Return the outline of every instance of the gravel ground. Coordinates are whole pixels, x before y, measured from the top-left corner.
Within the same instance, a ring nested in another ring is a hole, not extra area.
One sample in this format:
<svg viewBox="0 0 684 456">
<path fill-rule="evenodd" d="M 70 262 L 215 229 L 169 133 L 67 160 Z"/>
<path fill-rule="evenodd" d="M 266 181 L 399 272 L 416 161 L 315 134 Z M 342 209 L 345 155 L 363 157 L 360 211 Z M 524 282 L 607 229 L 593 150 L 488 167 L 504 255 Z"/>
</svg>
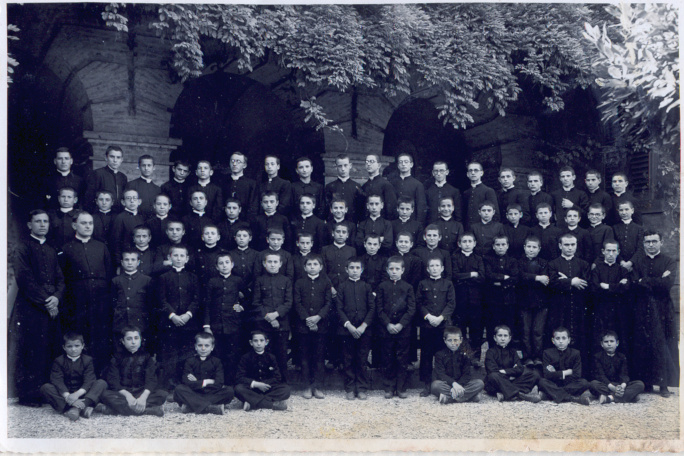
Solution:
<svg viewBox="0 0 684 456">
<path fill-rule="evenodd" d="M 599 406 L 596 400 L 588 407 L 571 403 L 555 406 L 548 402 L 534 404 L 522 402 L 498 403 L 494 397 L 485 395 L 481 403 L 440 405 L 434 397 L 420 398 L 418 389 L 410 390 L 408 399 L 383 399 L 383 391 L 372 391 L 367 401 L 347 401 L 342 391 L 328 391 L 325 400 L 301 399 L 297 390 L 290 399 L 288 410 L 283 412 L 264 410 L 244 412 L 237 398 L 230 404 L 224 416 L 182 414 L 177 404 L 166 402 L 164 418 L 145 416 L 135 418 L 95 415 L 89 420 L 82 419 L 74 423 L 55 413 L 48 405 L 36 410 L 10 403 L 8 409 L 8 438 L 47 438 L 112 439 L 135 438 L 166 439 L 247 439 L 565 439 L 639 439 L 672 440 L 679 439 L 679 389 L 674 387 L 675 395 L 665 400 L 656 394 L 643 394 L 637 404 L 613 404 Z"/>
</svg>

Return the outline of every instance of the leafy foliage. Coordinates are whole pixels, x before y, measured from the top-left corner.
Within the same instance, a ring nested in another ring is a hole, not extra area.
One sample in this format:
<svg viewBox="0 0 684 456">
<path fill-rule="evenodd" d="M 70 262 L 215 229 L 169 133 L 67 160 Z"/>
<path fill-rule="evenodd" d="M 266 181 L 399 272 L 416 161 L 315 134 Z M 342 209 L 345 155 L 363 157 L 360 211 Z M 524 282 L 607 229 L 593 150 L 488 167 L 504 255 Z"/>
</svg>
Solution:
<svg viewBox="0 0 684 456">
<path fill-rule="evenodd" d="M 19 62 L 14 58 L 11 52 L 8 52 L 7 60 L 8 85 L 13 82 L 12 75 L 14 72 L 14 67 L 18 66 Z M 12 24 L 8 24 L 7 29 L 8 27 L 8 32 L 7 36 L 8 40 L 12 41 L 19 40 L 19 37 L 15 35 L 11 35 L 10 32 L 17 33 L 21 30 L 16 26 Z"/>
<path fill-rule="evenodd" d="M 579 5 L 500 4 L 288 5 L 267 6 L 255 5 L 165 4 L 161 5 L 129 5 L 129 8 L 157 8 L 157 18 L 149 25 L 171 42 L 172 66 L 183 81 L 200 76 L 205 65 L 204 57 L 207 44 L 214 40 L 225 45 L 227 55 L 236 55 L 237 68 L 244 72 L 251 72 L 256 64 L 270 61 L 288 71 L 291 88 L 300 98 L 308 118 L 321 127 L 332 127 L 316 97 L 321 91 L 331 88 L 344 92 L 353 88 L 378 90 L 389 97 L 430 88 L 437 90 L 444 102 L 439 108 L 441 119 L 457 128 L 464 128 L 474 121 L 469 110 L 479 108 L 482 101 L 503 115 L 510 102 L 516 100 L 520 91 L 519 78 L 529 78 L 544 94 L 544 102 L 552 111 L 564 108 L 561 97 L 566 89 L 588 83 L 587 73 L 590 68 L 581 50 L 581 32 L 575 25 L 590 19 L 589 10 Z M 109 25 L 125 31 L 126 23 L 118 4 L 109 4 L 102 15 Z"/>
</svg>

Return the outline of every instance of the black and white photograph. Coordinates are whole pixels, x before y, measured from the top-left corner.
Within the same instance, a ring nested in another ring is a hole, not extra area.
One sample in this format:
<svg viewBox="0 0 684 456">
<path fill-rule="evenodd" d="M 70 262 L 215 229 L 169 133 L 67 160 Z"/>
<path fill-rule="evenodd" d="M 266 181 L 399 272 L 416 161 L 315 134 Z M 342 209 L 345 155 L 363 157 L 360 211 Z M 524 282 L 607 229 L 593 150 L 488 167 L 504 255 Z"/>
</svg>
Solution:
<svg viewBox="0 0 684 456">
<path fill-rule="evenodd" d="M 271 3 L 6 3 L 0 17 L 6 40 L 5 152 L 6 290 L 0 393 L 0 449 L 10 452 L 127 453 L 437 451 L 683 451 L 680 403 L 680 13 L 678 3 L 275 2 Z"/>
</svg>

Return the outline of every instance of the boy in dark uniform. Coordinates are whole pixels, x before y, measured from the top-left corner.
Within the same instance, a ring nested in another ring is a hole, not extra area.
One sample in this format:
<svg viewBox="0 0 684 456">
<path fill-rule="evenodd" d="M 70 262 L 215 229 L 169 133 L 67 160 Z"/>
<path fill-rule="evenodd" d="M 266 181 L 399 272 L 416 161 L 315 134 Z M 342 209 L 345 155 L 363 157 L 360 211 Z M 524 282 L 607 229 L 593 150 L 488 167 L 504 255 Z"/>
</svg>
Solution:
<svg viewBox="0 0 684 456">
<path fill-rule="evenodd" d="M 368 180 L 363 184 L 362 189 L 367 201 L 367 198 L 372 195 L 379 195 L 384 204 L 381 214 L 382 218 L 389 221 L 393 220 L 396 216 L 397 198 L 395 190 L 391 183 L 387 179 L 381 175 L 381 164 L 379 154 L 367 154 L 365 161 L 365 168 L 369 175 Z"/>
<path fill-rule="evenodd" d="M 239 202 L 240 207 L 244 208 L 244 218 L 249 219 L 257 215 L 258 207 L 258 199 L 259 195 L 258 188 L 256 181 L 244 175 L 244 170 L 247 168 L 248 160 L 247 156 L 241 152 L 237 151 L 230 156 L 230 163 L 231 175 L 225 178 L 222 187 L 222 192 L 225 203 L 229 199 L 235 199 Z"/>
<path fill-rule="evenodd" d="M 367 199 L 366 207 L 368 212 L 368 217 L 358 223 L 355 244 L 358 253 L 362 248 L 367 235 L 377 235 L 380 239 L 380 246 L 381 250 L 384 254 L 388 254 L 393 244 L 393 237 L 392 226 L 390 222 L 381 216 L 381 212 L 384 205 L 382 199 L 379 195 L 370 195 Z"/>
<path fill-rule="evenodd" d="M 303 194 L 297 202 L 298 210 L 298 215 L 291 215 L 291 231 L 296 237 L 297 233 L 305 232 L 313 234 L 313 248 L 316 253 L 319 253 L 325 241 L 327 234 L 325 224 L 321 219 L 314 215 L 315 203 L 315 197 L 310 194 Z"/>
<path fill-rule="evenodd" d="M 75 232 L 72 226 L 72 218 L 75 211 L 75 206 L 78 201 L 78 197 L 74 189 L 69 187 L 65 187 L 60 189 L 58 193 L 58 204 L 59 208 L 48 213 L 50 221 L 50 229 L 48 235 L 48 242 L 61 254 L 63 245 L 73 240 Z"/>
<path fill-rule="evenodd" d="M 307 157 L 299 157 L 296 162 L 296 172 L 299 178 L 291 183 L 292 194 L 291 201 L 299 201 L 302 195 L 309 194 L 313 196 L 314 200 L 314 214 L 323 221 L 326 216 L 326 212 L 324 188 L 321 184 L 312 180 L 312 176 L 313 168 L 311 159 Z M 294 214 L 299 214 L 298 208 L 295 208 Z"/>
<path fill-rule="evenodd" d="M 609 226 L 603 223 L 606 214 L 605 210 L 601 205 L 593 204 L 589 207 L 588 216 L 590 224 L 588 231 L 591 242 L 591 246 L 590 259 L 586 261 L 591 262 L 601 257 L 601 250 L 605 241 L 614 239 L 613 229 Z"/>
<path fill-rule="evenodd" d="M 526 364 L 532 363 L 538 366 L 542 366 L 542 346 L 548 314 L 548 293 L 547 288 L 550 282 L 547 262 L 539 256 L 540 248 L 540 242 L 538 238 L 531 236 L 526 239 L 524 248 L 525 254 L 519 261 L 518 303 L 520 311 L 523 333 L 522 339 L 527 360 Z"/>
<path fill-rule="evenodd" d="M 582 377 L 582 363 L 580 351 L 569 347 L 571 340 L 569 331 L 563 327 L 559 327 L 553 330 L 552 340 L 554 347 L 545 350 L 543 354 L 543 377 L 538 381 L 542 399 L 548 398 L 558 404 L 562 402 L 572 401 L 584 405 L 590 405 L 589 382 Z"/>
<path fill-rule="evenodd" d="M 567 166 L 560 168 L 559 175 L 559 179 L 561 184 L 561 188 L 551 193 L 554 200 L 554 204 L 557 221 L 557 225 L 562 226 L 564 223 L 565 216 L 568 209 L 575 209 L 579 211 L 580 217 L 586 214 L 589 203 L 587 195 L 583 190 L 577 189 L 574 185 L 576 178 L 575 170 L 572 167 Z"/>
<path fill-rule="evenodd" d="M 292 205 L 291 196 L 291 185 L 290 181 L 283 179 L 278 175 L 280 168 L 280 158 L 274 155 L 266 155 L 264 159 L 264 170 L 266 174 L 265 178 L 260 181 L 258 187 L 258 194 L 274 192 L 277 196 L 278 202 L 278 213 L 288 216 Z"/>
<path fill-rule="evenodd" d="M 540 204 L 544 203 L 549 205 L 549 211 L 553 213 L 553 206 L 554 202 L 552 196 L 542 190 L 543 182 L 543 177 L 541 173 L 537 171 L 533 171 L 528 176 L 527 182 L 530 193 L 528 200 L 530 211 L 530 215 L 529 226 L 534 227 L 538 222 L 535 216 L 537 213 L 537 208 Z"/>
<path fill-rule="evenodd" d="M 551 210 L 551 205 L 547 203 L 541 203 L 537 206 L 536 213 L 536 217 L 539 223 L 531 229 L 530 234 L 538 238 L 541 243 L 541 249 L 540 256 L 548 262 L 558 257 L 559 253 L 558 245 L 559 237 L 563 234 L 563 230 L 552 224 L 551 219 L 553 214 Z"/>
<path fill-rule="evenodd" d="M 514 171 L 509 168 L 502 168 L 499 173 L 499 181 L 501 185 L 501 189 L 497 193 L 497 198 L 499 205 L 498 210 L 499 214 L 503 214 L 507 212 L 509 206 L 514 205 L 519 206 L 522 217 L 522 221 L 523 225 L 528 225 L 530 220 L 529 195 L 529 191 L 522 188 L 516 188 L 515 185 L 516 176 Z"/>
<path fill-rule="evenodd" d="M 335 160 L 335 165 L 337 173 L 337 179 L 325 185 L 325 192 L 326 206 L 332 208 L 332 204 L 333 200 L 340 199 L 344 200 L 348 211 L 347 218 L 353 222 L 360 220 L 362 212 L 362 205 L 365 200 L 363 191 L 360 184 L 350 178 L 351 164 L 349 156 L 345 154 L 339 154 Z"/>
<path fill-rule="evenodd" d="M 438 397 L 441 404 L 469 402 L 479 402 L 484 385 L 482 380 L 473 378 L 472 367 L 472 362 L 465 348 L 462 344 L 463 340 L 462 331 L 457 327 L 449 326 L 444 329 L 443 337 L 446 347 L 435 354 L 431 388 L 432 394 Z"/>
<path fill-rule="evenodd" d="M 485 290 L 486 311 L 487 315 L 486 322 L 486 329 L 487 335 L 494 335 L 495 326 L 503 324 L 510 327 L 514 325 L 516 318 L 516 291 L 515 287 L 518 281 L 519 272 L 517 260 L 508 255 L 508 240 L 506 236 L 496 236 L 494 239 L 493 252 L 483 258 L 485 268 L 486 286 Z"/>
<path fill-rule="evenodd" d="M 45 189 L 44 193 L 46 202 L 45 210 L 56 209 L 59 207 L 57 199 L 61 188 L 68 187 L 74 189 L 76 194 L 83 195 L 85 188 L 83 179 L 72 171 L 73 158 L 67 147 L 61 147 L 56 150 L 54 161 L 55 169 L 50 172 L 44 181 Z"/>
<path fill-rule="evenodd" d="M 96 210 L 95 201 L 97 191 L 102 190 L 108 191 L 113 195 L 114 210 L 117 212 L 122 209 L 121 202 L 123 195 L 124 189 L 128 181 L 127 177 L 124 173 L 119 171 L 119 169 L 123 161 L 123 152 L 120 146 L 108 146 L 105 153 L 106 166 L 89 173 L 86 179 L 86 188 L 84 196 L 84 208 L 93 212 Z"/>
<path fill-rule="evenodd" d="M 484 172 L 482 165 L 477 162 L 472 162 L 467 165 L 467 176 L 470 181 L 471 187 L 463 191 L 462 206 L 464 213 L 463 219 L 466 230 L 472 230 L 472 226 L 480 221 L 480 216 L 478 212 L 482 204 L 486 202 L 493 208 L 498 208 L 498 202 L 495 191 L 483 183 L 482 179 Z M 493 221 L 499 221 L 500 218 L 498 213 L 494 212 L 493 217 Z"/>
<path fill-rule="evenodd" d="M 410 174 L 414 165 L 413 157 L 407 153 L 400 153 L 397 157 L 397 164 L 398 174 L 388 179 L 396 191 L 397 197 L 410 197 L 415 203 L 415 207 L 414 218 L 423 226 L 427 216 L 427 203 L 423 183 Z"/>
<path fill-rule="evenodd" d="M 138 162 L 138 166 L 141 176 L 127 183 L 126 190 L 132 189 L 136 191 L 139 197 L 141 203 L 139 209 L 143 217 L 148 217 L 154 214 L 153 206 L 155 201 L 156 196 L 160 194 L 161 190 L 159 186 L 153 183 L 153 174 L 155 169 L 154 158 L 150 155 L 145 154 L 139 157 Z"/>
<path fill-rule="evenodd" d="M 414 201 L 408 197 L 401 197 L 398 201 L 397 209 L 398 217 L 392 221 L 393 236 L 395 239 L 399 232 L 405 231 L 411 233 L 414 241 L 419 239 L 423 229 L 424 225 L 411 217 L 414 211 Z"/>
<path fill-rule="evenodd" d="M 461 199 L 460 191 L 447 182 L 447 177 L 449 174 L 448 164 L 443 161 L 438 161 L 433 164 L 432 171 L 432 179 L 425 182 L 425 191 L 428 209 L 427 223 L 433 223 L 439 216 L 438 210 L 440 203 L 443 198 L 451 198 L 454 206 L 453 215 L 455 221 L 461 222 L 462 218 Z"/>
<path fill-rule="evenodd" d="M 121 261 L 121 252 L 130 247 L 133 237 L 133 229 L 138 226 L 144 224 L 144 217 L 139 212 L 140 200 L 136 190 L 129 189 L 124 192 L 121 202 L 124 210 L 117 215 L 112 223 L 111 235 L 112 237 L 111 244 L 113 248 L 112 255 L 117 264 Z"/>
<path fill-rule="evenodd" d="M 601 337 L 601 346 L 603 350 L 594 354 L 594 379 L 590 383 L 590 390 L 592 394 L 599 397 L 599 404 L 616 402 L 621 403 L 638 402 L 638 397 L 644 390 L 644 383 L 638 380 L 630 381 L 626 356 L 621 352 L 616 351 L 619 344 L 617 333 L 611 330 L 606 330 Z"/>
<path fill-rule="evenodd" d="M 197 164 L 196 171 L 197 183 L 189 187 L 187 192 L 192 198 L 192 194 L 197 191 L 204 193 L 206 200 L 206 215 L 213 220 L 219 220 L 223 207 L 223 196 L 221 188 L 217 184 L 210 182 L 214 172 L 211 163 L 206 160 L 200 160 Z"/>
<path fill-rule="evenodd" d="M 190 184 L 187 178 L 190 173 L 190 163 L 184 160 L 176 160 L 172 167 L 173 177 L 161 186 L 161 192 L 169 197 L 171 206 L 170 213 L 174 218 L 180 218 L 187 213 L 189 196 L 187 192 Z"/>
<path fill-rule="evenodd" d="M 208 209 L 208 201 L 205 193 L 201 190 L 192 190 L 190 193 L 190 205 L 192 210 L 182 217 L 182 221 L 187 234 L 186 241 L 187 245 L 192 248 L 198 248 L 203 244 L 201 239 L 205 226 L 210 225 L 215 225 L 214 221 Z"/>
<path fill-rule="evenodd" d="M 153 213 L 145 220 L 145 226 L 149 227 L 152 239 L 151 245 L 153 249 L 164 242 L 165 234 L 168 223 L 174 219 L 169 216 L 169 214 L 172 208 L 171 201 L 168 195 L 161 193 L 155 197 L 153 205 Z"/>
<path fill-rule="evenodd" d="M 225 199 L 225 213 L 226 217 L 219 223 L 218 227 L 219 231 L 222 235 L 219 244 L 222 248 L 229 251 L 236 248 L 235 236 L 238 230 L 242 228 L 250 228 L 250 223 L 246 220 L 247 216 L 242 214 L 242 203 L 236 198 L 230 197 Z"/>
<path fill-rule="evenodd" d="M 113 198 L 111 192 L 104 190 L 99 190 L 96 195 L 96 203 L 97 209 L 93 214 L 94 223 L 93 238 L 104 243 L 107 247 L 111 249 L 110 243 L 111 241 L 111 229 L 115 215 L 112 209 L 113 203 Z"/>
<path fill-rule="evenodd" d="M 538 403 L 541 399 L 538 394 L 530 393 L 539 380 L 539 375 L 536 370 L 525 368 L 516 350 L 510 346 L 512 336 L 510 328 L 504 324 L 494 328 L 493 338 L 496 343 L 487 350 L 485 361 L 487 376 L 485 380 L 485 390 L 491 394 L 496 394 L 498 401 L 522 400 L 534 403 Z"/>
<path fill-rule="evenodd" d="M 269 247 L 267 240 L 269 233 L 273 230 L 280 230 L 283 234 L 284 238 L 282 244 L 286 249 L 290 249 L 290 244 L 293 240 L 291 235 L 290 222 L 288 218 L 281 213 L 277 212 L 279 204 L 278 195 L 274 192 L 267 192 L 262 195 L 261 202 L 262 212 L 257 215 L 254 225 L 255 229 L 255 249 L 259 250 L 263 250 Z"/>
<path fill-rule="evenodd" d="M 140 262 L 138 253 L 134 250 L 123 250 L 121 264 L 122 271 L 120 275 L 112 279 L 112 291 L 114 314 L 113 322 L 114 340 L 125 326 L 137 326 L 143 331 L 150 326 L 150 318 L 153 313 L 151 307 L 152 291 L 152 280 L 149 276 L 139 272 L 138 267 Z"/>
</svg>

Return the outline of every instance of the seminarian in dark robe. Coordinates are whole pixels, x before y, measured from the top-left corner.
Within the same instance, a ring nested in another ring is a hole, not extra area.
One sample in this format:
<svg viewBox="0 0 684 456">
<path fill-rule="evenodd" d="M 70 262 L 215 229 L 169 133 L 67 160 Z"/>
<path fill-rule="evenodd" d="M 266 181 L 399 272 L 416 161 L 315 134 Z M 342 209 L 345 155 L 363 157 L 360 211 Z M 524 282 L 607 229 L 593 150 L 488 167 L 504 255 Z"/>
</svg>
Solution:
<svg viewBox="0 0 684 456">
<path fill-rule="evenodd" d="M 395 189 L 389 181 L 384 177 L 378 174 L 377 176 L 370 178 L 363 184 L 362 189 L 365 195 L 364 204 L 369 196 L 376 195 L 381 196 L 384 206 L 380 215 L 387 220 L 393 220 L 397 218 L 397 197 Z"/>
<path fill-rule="evenodd" d="M 45 187 L 45 196 L 46 202 L 45 209 L 47 210 L 51 209 L 58 210 L 59 208 L 58 198 L 60 189 L 66 187 L 73 188 L 76 192 L 78 198 L 83 197 L 83 193 L 85 188 L 85 183 L 82 178 L 70 171 L 66 174 L 63 174 L 57 170 L 53 170 L 45 179 L 44 183 Z"/>
<path fill-rule="evenodd" d="M 141 203 L 138 210 L 144 218 L 154 214 L 154 203 L 156 196 L 161 193 L 160 187 L 152 182 L 152 179 L 147 179 L 140 177 L 127 183 L 125 190 L 135 190 L 138 194 Z"/>
<path fill-rule="evenodd" d="M 122 208 L 121 201 L 123 198 L 124 189 L 128 181 L 127 175 L 120 171 L 114 172 L 111 168 L 105 166 L 90 173 L 87 177 L 85 194 L 82 201 L 84 208 L 92 213 L 97 211 L 98 209 L 95 203 L 97 191 L 102 190 L 108 191 L 112 194 L 113 204 L 112 209 L 119 212 Z"/>
<path fill-rule="evenodd" d="M 236 179 L 231 176 L 233 175 L 229 175 L 223 180 L 222 191 L 224 201 L 230 198 L 234 198 L 240 201 L 240 206 L 242 210 L 242 214 L 244 218 L 251 218 L 256 216 L 258 212 L 260 195 L 259 195 L 257 182 L 254 180 L 244 176 L 244 175 Z"/>
<path fill-rule="evenodd" d="M 500 221 L 500 215 L 497 210 L 498 206 L 498 200 L 495 191 L 483 183 L 479 183 L 474 187 L 470 187 L 463 192 L 462 206 L 464 213 L 463 218 L 466 231 L 471 230 L 473 225 L 481 221 L 479 214 L 480 205 L 486 201 L 492 203 L 495 213 L 492 221 Z"/>
</svg>

